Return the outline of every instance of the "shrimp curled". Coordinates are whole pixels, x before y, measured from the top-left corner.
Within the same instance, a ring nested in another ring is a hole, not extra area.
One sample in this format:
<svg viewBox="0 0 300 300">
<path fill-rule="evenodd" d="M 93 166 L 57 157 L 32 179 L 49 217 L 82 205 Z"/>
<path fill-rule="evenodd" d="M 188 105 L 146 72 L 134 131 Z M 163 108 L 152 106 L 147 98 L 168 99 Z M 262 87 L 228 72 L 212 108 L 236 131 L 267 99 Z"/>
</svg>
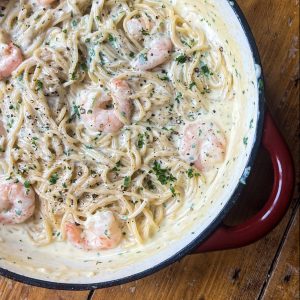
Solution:
<svg viewBox="0 0 300 300">
<path fill-rule="evenodd" d="M 0 223 L 7 224 L 14 224 L 23 223 L 33 215 L 35 208 L 35 193 L 32 188 L 26 189 L 23 184 L 19 183 L 0 183 Z"/>
<path fill-rule="evenodd" d="M 187 125 L 184 130 L 180 153 L 184 160 L 195 165 L 199 170 L 204 171 L 208 171 L 218 164 L 222 163 L 224 160 L 226 148 L 226 140 L 223 133 L 220 129 L 215 123 L 208 121 L 199 121 Z"/>
<path fill-rule="evenodd" d="M 85 124 L 88 128 L 97 131 L 102 131 L 106 133 L 114 133 L 119 131 L 124 125 L 117 113 L 116 110 L 127 120 L 129 120 L 131 116 L 132 108 L 132 103 L 130 99 L 130 88 L 126 81 L 117 79 L 113 79 L 110 84 L 112 93 L 112 98 L 105 94 L 102 94 L 101 97 L 92 103 L 93 107 L 88 106 L 91 104 L 88 101 L 84 103 L 84 107 L 86 112 L 82 117 Z M 113 100 L 114 106 L 113 108 L 107 108 L 108 104 Z"/>
<path fill-rule="evenodd" d="M 55 0 L 38 0 L 38 3 L 43 6 L 47 6 L 53 3 Z"/>
<path fill-rule="evenodd" d="M 121 231 L 115 218 L 111 211 L 100 211 L 92 215 L 88 216 L 84 224 L 83 229 L 73 223 L 69 222 L 66 225 L 66 232 L 67 240 L 71 242 L 75 247 L 86 250 L 93 250 L 108 249 L 115 248 L 119 243 L 121 239 L 122 235 Z"/>
<path fill-rule="evenodd" d="M 13 71 L 21 64 L 23 59 L 22 56 L 21 50 L 11 42 L 8 44 L 4 44 L 0 43 L 0 80 L 10 76 Z"/>
<path fill-rule="evenodd" d="M 150 29 L 150 27 L 147 27 L 146 23 L 145 23 L 144 19 L 140 18 L 139 19 L 133 18 L 128 21 L 126 25 L 127 27 L 128 33 L 133 37 L 138 40 L 141 40 L 143 37 L 143 31 L 146 31 Z"/>
<path fill-rule="evenodd" d="M 170 56 L 173 46 L 171 39 L 169 37 L 161 36 L 151 41 L 149 50 L 146 54 L 142 52 L 136 57 L 138 58 L 134 60 L 131 65 L 136 69 L 143 70 L 147 70 L 155 68 L 157 66 L 162 64 L 167 61 L 167 60 Z"/>
</svg>

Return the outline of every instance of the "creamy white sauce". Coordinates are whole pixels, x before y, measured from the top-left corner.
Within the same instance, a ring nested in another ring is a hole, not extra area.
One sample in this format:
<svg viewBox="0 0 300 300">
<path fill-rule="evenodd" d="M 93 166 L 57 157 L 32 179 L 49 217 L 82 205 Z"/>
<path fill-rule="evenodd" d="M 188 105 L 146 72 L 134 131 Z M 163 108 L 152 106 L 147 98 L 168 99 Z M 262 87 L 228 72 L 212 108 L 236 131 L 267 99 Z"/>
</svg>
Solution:
<svg viewBox="0 0 300 300">
<path fill-rule="evenodd" d="M 257 96 L 257 85 L 256 78 L 260 77 L 261 69 L 258 65 L 254 67 L 250 51 L 248 54 L 240 52 L 248 46 L 236 36 L 236 32 L 242 32 L 235 20 L 231 25 L 228 20 L 230 16 L 225 14 L 222 8 L 226 3 L 222 0 L 222 6 L 218 6 L 219 1 L 205 1 L 179 0 L 174 2 L 175 8 L 194 27 L 204 29 L 207 38 L 224 49 L 223 53 L 230 70 L 234 75 L 234 100 L 223 102 L 214 101 L 211 105 L 212 117 L 221 124 L 229 143 L 224 164 L 216 177 L 214 172 L 208 180 L 208 184 L 202 187 L 203 197 L 200 201 L 196 199 L 188 199 L 177 214 L 170 218 L 166 218 L 159 232 L 144 245 L 128 245 L 125 249 L 122 244 L 117 248 L 109 251 L 87 252 L 77 249 L 65 242 L 58 242 L 42 247 L 37 247 L 33 245 L 23 230 L 15 230 L 14 226 L 0 225 L 0 266 L 25 275 L 32 277 L 63 282 L 91 282 L 104 281 L 143 269 L 139 265 L 151 265 L 151 256 L 153 256 L 153 263 L 158 263 L 161 251 L 166 256 L 175 250 L 168 250 L 182 241 L 182 246 L 196 236 L 198 230 L 210 223 L 209 216 L 225 204 L 234 186 L 229 185 L 231 181 L 238 179 L 240 170 L 243 168 L 255 137 L 254 133 L 256 124 Z M 248 176 L 248 168 L 243 178 Z"/>
</svg>

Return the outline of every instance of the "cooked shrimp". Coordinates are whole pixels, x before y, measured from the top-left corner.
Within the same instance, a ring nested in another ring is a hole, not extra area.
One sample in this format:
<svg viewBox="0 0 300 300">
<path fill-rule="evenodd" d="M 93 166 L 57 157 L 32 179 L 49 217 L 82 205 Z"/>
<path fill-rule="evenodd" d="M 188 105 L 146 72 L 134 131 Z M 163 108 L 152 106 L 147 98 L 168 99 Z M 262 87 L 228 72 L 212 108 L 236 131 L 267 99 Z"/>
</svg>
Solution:
<svg viewBox="0 0 300 300">
<path fill-rule="evenodd" d="M 23 59 L 22 56 L 21 50 L 11 42 L 7 44 L 0 43 L 0 80 L 10 76 L 13 71 L 21 64 Z"/>
<path fill-rule="evenodd" d="M 119 243 L 122 237 L 122 233 L 114 216 L 111 211 L 100 211 L 88 217 L 83 226 L 83 229 L 73 223 L 69 222 L 66 225 L 66 235 L 68 240 L 74 245 L 79 248 L 86 250 L 93 250 L 108 249 L 115 248 Z"/>
<path fill-rule="evenodd" d="M 211 122 L 198 121 L 198 122 L 187 125 L 184 130 L 182 143 L 181 148 L 181 154 L 184 159 L 190 163 L 194 163 L 197 168 L 202 171 L 208 171 L 216 165 L 223 162 L 225 154 L 226 148 L 226 141 L 224 135 L 220 129 L 215 123 Z"/>
<path fill-rule="evenodd" d="M 97 131 L 102 131 L 108 133 L 114 133 L 119 131 L 124 125 L 117 113 L 118 110 L 125 119 L 129 120 L 131 116 L 132 106 L 131 101 L 129 97 L 130 93 L 130 88 L 126 81 L 117 79 L 113 79 L 110 84 L 112 93 L 112 98 L 106 94 L 102 94 L 98 100 L 91 102 L 88 101 L 84 103 L 84 107 L 86 112 L 83 116 L 83 120 L 86 126 L 91 129 Z M 114 107 L 110 109 L 109 105 L 113 100 Z"/>
<path fill-rule="evenodd" d="M 155 39 L 151 41 L 149 49 L 147 53 L 141 52 L 137 57 L 132 63 L 132 66 L 137 69 L 142 70 L 147 70 L 152 69 L 157 66 L 165 62 L 169 57 L 173 47 L 173 45 L 170 38 L 162 36 L 160 37 Z"/>
<path fill-rule="evenodd" d="M 25 221 L 30 218 L 33 214 L 35 209 L 35 193 L 32 188 L 26 189 L 23 184 L 19 183 L 0 183 L 0 223 L 7 224 L 16 224 L 21 223 Z"/>
<path fill-rule="evenodd" d="M 38 3 L 44 6 L 46 6 L 51 4 L 56 0 L 38 0 Z"/>
<path fill-rule="evenodd" d="M 146 25 L 144 20 L 141 18 L 132 18 L 134 19 L 130 19 L 126 24 L 128 32 L 132 37 L 138 40 L 141 40 L 143 37 L 143 31 L 149 30 Z"/>
</svg>

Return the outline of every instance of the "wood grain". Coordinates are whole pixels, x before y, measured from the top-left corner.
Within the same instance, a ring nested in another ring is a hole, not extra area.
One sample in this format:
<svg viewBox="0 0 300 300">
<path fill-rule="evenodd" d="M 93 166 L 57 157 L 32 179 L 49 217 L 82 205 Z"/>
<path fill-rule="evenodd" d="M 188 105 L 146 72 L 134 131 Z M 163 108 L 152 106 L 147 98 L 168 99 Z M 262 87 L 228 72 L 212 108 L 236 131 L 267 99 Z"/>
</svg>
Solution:
<svg viewBox="0 0 300 300">
<path fill-rule="evenodd" d="M 37 288 L 0 277 L 0 300 L 40 300 L 42 299 L 47 300 L 86 300 L 89 292 L 79 292 L 59 291 Z"/>
<path fill-rule="evenodd" d="M 292 225 L 283 246 L 274 268 L 274 271 L 270 280 L 264 293 L 264 300 L 275 300 L 279 299 L 284 300 L 294 300 L 299 299 L 300 295 L 299 294 L 299 257 L 300 253 L 299 238 L 299 208 L 296 215 L 293 219 Z"/>
<path fill-rule="evenodd" d="M 169 299 L 173 300 L 187 299 L 210 300 L 237 299 L 250 300 L 259 298 L 270 299 L 290 299 L 300 291 L 293 282 L 296 280 L 292 272 L 289 285 L 281 281 L 287 275 L 286 271 L 299 269 L 299 262 L 293 256 L 294 243 L 299 243 L 299 235 L 295 234 L 295 225 L 288 231 L 288 224 L 293 214 L 296 202 L 299 201 L 299 192 L 296 188 L 293 202 L 287 214 L 279 226 L 265 238 L 250 246 L 240 249 L 189 256 L 167 268 L 147 278 L 121 286 L 95 291 L 92 300 L 113 299 Z M 297 166 L 297 183 L 299 184 L 299 38 L 299 0 L 239 0 L 238 2 L 246 15 L 255 36 L 261 56 L 266 82 L 266 97 L 268 105 L 290 147 Z M 269 192 L 272 181 L 272 169 L 267 154 L 261 150 L 250 178 L 247 187 L 238 203 L 226 220 L 229 224 L 237 224 L 260 208 Z M 53 291 L 31 287 L 2 278 L 0 282 L 0 299 L 6 300 L 17 299 L 87 299 L 88 292 L 67 292 Z M 286 269 L 286 262 L 289 262 L 290 269 Z"/>
</svg>

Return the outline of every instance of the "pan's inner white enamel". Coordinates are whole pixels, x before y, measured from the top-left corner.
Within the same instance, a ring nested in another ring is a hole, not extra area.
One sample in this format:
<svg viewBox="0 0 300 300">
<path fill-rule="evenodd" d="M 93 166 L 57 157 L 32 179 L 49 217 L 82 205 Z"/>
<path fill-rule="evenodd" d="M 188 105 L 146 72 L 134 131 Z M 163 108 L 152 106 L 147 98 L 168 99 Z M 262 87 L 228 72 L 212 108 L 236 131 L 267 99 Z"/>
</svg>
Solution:
<svg viewBox="0 0 300 300">
<path fill-rule="evenodd" d="M 33 278 L 64 283 L 93 283 L 111 281 L 139 273 L 157 265 L 174 255 L 200 235 L 217 217 L 229 200 L 240 180 L 244 185 L 250 170 L 247 165 L 256 136 L 256 126 L 259 115 L 258 105 L 260 66 L 255 65 L 248 41 L 232 8 L 233 2 L 224 0 L 125 1 L 57 0 L 12 0 L 1 3 L 0 20 L 0 194 L 0 267 Z M 33 200 L 33 204 L 25 206 L 23 202 Z"/>
</svg>

